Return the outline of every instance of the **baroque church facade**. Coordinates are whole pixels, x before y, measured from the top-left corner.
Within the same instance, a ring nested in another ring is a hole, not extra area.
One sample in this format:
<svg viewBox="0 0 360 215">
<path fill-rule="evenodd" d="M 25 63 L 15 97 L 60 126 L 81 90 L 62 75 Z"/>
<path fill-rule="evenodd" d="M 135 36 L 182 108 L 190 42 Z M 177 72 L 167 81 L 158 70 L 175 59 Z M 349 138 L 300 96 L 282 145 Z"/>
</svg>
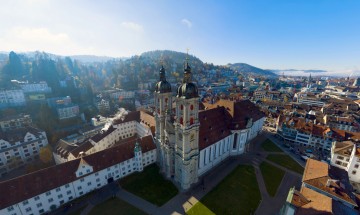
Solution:
<svg viewBox="0 0 360 215">
<path fill-rule="evenodd" d="M 198 182 L 199 177 L 214 167 L 226 158 L 244 153 L 246 144 L 260 132 L 266 116 L 252 103 L 248 100 L 237 101 L 221 100 L 210 103 L 204 103 L 200 102 L 197 85 L 191 81 L 192 75 L 191 68 L 187 62 L 184 71 L 184 76 L 182 84 L 177 89 L 173 104 L 173 95 L 170 83 L 166 81 L 165 70 L 162 66 L 160 70 L 160 79 L 155 88 L 155 109 L 154 116 L 156 124 L 155 127 L 155 142 L 157 146 L 158 161 L 161 171 L 166 177 L 174 180 L 183 190 L 187 190 L 194 184 Z"/>
</svg>

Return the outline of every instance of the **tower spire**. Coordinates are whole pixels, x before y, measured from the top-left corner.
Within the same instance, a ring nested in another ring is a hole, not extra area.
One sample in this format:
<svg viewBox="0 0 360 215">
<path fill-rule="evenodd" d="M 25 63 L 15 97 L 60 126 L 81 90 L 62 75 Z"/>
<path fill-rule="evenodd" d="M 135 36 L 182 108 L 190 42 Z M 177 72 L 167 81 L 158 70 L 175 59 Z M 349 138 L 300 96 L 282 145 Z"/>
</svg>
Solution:
<svg viewBox="0 0 360 215">
<path fill-rule="evenodd" d="M 159 72 L 160 81 L 166 81 L 165 70 L 163 65 L 162 63 L 161 68 Z"/>
<path fill-rule="evenodd" d="M 190 83 L 191 81 L 191 67 L 189 65 L 189 56 L 188 54 L 189 48 L 187 48 L 186 63 L 184 69 L 184 74 L 183 83 Z"/>
</svg>

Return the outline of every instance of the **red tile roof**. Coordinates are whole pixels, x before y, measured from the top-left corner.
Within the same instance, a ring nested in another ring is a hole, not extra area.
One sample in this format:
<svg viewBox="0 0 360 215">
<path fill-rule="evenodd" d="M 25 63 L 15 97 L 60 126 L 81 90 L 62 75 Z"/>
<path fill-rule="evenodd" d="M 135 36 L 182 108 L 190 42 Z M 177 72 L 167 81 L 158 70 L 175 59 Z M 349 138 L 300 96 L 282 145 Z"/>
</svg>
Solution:
<svg viewBox="0 0 360 215">
<path fill-rule="evenodd" d="M 343 171 L 335 167 L 331 166 L 330 170 L 329 165 L 323 162 L 319 161 L 309 158 L 307 161 L 302 179 L 303 183 L 305 183 L 323 191 L 324 192 L 343 200 L 357 207 L 355 200 L 352 196 L 351 190 L 346 189 L 346 183 L 343 187 L 340 183 L 345 183 L 346 178 L 343 177 L 348 177 L 345 171 Z M 342 178 L 340 178 L 340 174 L 342 174 Z"/>
<path fill-rule="evenodd" d="M 250 118 L 254 122 L 266 116 L 265 115 L 259 108 L 249 100 L 233 101 L 220 99 L 220 100 L 213 104 L 205 103 L 204 102 L 204 106 L 208 109 L 219 107 L 224 107 L 226 111 L 230 114 L 232 118 L 231 123 L 231 128 L 236 130 L 241 129 L 245 129 L 248 121 Z"/>
<path fill-rule="evenodd" d="M 200 124 L 199 135 L 199 150 L 201 150 L 232 134 L 229 129 L 231 121 L 231 117 L 229 113 L 225 109 L 224 107 L 217 107 L 217 108 L 201 111 L 199 113 L 199 120 Z"/>
<path fill-rule="evenodd" d="M 126 144 L 120 144 L 96 153 L 74 160 L 44 169 L 25 175 L 6 181 L 0 182 L 0 189 L 1 193 L 0 198 L 0 209 L 2 209 L 40 194 L 74 181 L 78 179 L 75 174 L 81 161 L 87 163 L 93 167 L 94 172 L 96 172 L 134 157 L 134 152 L 135 140 Z M 143 137 L 139 141 L 143 153 L 152 150 L 156 148 L 151 135 Z"/>
</svg>

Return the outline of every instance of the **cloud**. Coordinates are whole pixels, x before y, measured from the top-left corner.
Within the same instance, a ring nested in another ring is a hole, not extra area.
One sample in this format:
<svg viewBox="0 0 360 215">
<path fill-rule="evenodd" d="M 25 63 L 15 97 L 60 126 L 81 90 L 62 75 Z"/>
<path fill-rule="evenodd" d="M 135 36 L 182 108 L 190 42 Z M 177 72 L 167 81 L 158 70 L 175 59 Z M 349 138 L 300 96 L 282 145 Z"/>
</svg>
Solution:
<svg viewBox="0 0 360 215">
<path fill-rule="evenodd" d="M 122 26 L 125 28 L 130 29 L 134 31 L 141 32 L 143 31 L 143 26 L 139 24 L 132 22 L 122 22 L 121 25 Z"/>
<path fill-rule="evenodd" d="M 181 23 L 185 25 L 189 28 L 193 27 L 192 26 L 192 22 L 187 19 L 186 20 L 185 18 L 181 20 Z"/>
<path fill-rule="evenodd" d="M 42 28 L 20 27 L 14 27 L 5 31 L 3 35 L 0 38 L 0 46 L 2 50 L 6 50 L 8 51 L 12 50 L 17 51 L 33 51 L 38 50 L 47 52 L 51 52 L 55 54 L 63 54 L 65 55 L 74 52 L 79 53 L 83 53 L 94 52 L 92 47 L 85 48 L 80 46 L 72 40 L 70 38 L 68 34 L 60 32 L 61 33 L 55 33 L 51 32 L 48 28 Z"/>
</svg>

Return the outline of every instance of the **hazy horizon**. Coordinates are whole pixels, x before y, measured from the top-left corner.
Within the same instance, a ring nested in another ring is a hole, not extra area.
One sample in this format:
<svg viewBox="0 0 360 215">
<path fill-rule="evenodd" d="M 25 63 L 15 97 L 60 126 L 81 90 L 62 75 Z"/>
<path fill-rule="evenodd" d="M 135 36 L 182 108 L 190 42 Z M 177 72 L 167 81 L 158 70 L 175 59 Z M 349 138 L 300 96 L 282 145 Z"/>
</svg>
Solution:
<svg viewBox="0 0 360 215">
<path fill-rule="evenodd" d="M 4 1 L 0 10 L 1 27 L 0 32 L 0 48 L 5 51 L 26 52 L 38 50 L 58 55 L 90 55 L 116 57 L 129 57 L 153 50 L 170 50 L 185 52 L 188 47 L 191 54 L 206 62 L 222 65 L 241 62 L 265 69 L 294 69 L 305 70 L 314 69 L 327 70 L 330 74 L 337 73 L 347 75 L 360 72 L 360 45 L 358 41 L 360 30 L 357 26 L 360 21 L 360 14 L 356 12 L 360 5 L 359 1 L 305 1 L 296 2 L 283 0 L 277 1 L 258 0 L 233 2 L 229 1 L 209 1 L 205 2 L 181 1 L 145 1 L 137 0 L 129 2 L 109 0 L 100 2 L 80 0 L 73 1 L 33 0 Z"/>
</svg>

